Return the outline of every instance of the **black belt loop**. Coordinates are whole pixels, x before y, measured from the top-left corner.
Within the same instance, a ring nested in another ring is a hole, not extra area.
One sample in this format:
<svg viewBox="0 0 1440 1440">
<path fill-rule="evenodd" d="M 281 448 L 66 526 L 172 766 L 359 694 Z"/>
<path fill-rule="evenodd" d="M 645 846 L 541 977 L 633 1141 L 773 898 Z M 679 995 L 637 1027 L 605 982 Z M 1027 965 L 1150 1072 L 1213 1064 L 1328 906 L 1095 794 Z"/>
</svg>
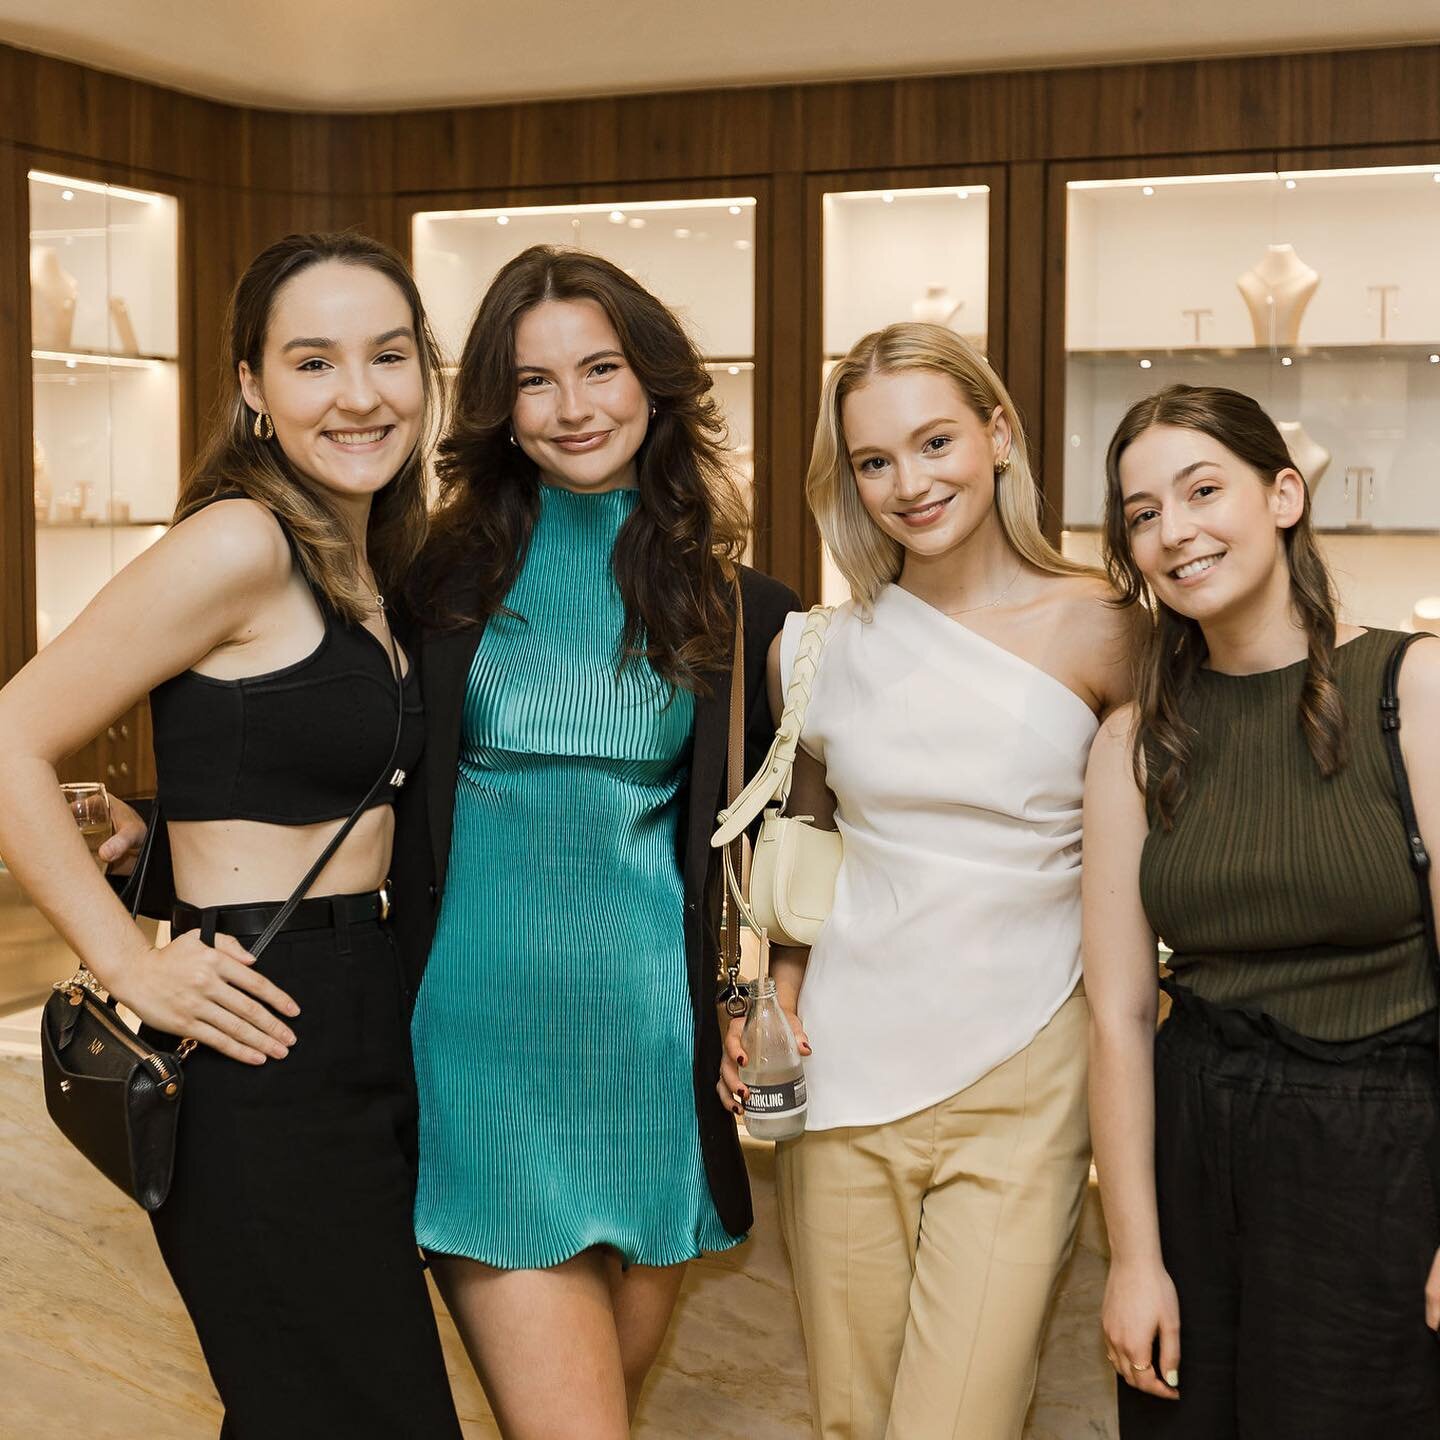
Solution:
<svg viewBox="0 0 1440 1440">
<path fill-rule="evenodd" d="M 338 954 L 348 958 L 352 953 L 351 925 L 348 916 L 342 913 L 337 913 L 334 918 L 334 927 L 333 932 L 336 939 L 336 946 Z"/>
<path fill-rule="evenodd" d="M 219 912 L 216 907 L 206 907 L 199 912 L 200 923 L 199 928 L 201 942 L 207 946 L 214 947 L 218 925 L 217 924 Z"/>
</svg>

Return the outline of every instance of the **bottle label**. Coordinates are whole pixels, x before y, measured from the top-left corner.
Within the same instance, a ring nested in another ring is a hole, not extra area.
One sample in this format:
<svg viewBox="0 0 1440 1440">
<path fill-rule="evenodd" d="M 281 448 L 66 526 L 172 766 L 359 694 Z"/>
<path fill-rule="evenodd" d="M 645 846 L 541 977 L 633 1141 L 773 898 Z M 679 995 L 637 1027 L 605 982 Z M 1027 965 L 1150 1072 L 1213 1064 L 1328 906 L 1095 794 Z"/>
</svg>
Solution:
<svg viewBox="0 0 1440 1440">
<path fill-rule="evenodd" d="M 752 1084 L 747 1082 L 747 1094 L 744 1107 L 747 1114 L 761 1116 L 794 1112 L 807 1106 L 806 1083 L 803 1074 L 794 1080 L 777 1084 Z"/>
</svg>

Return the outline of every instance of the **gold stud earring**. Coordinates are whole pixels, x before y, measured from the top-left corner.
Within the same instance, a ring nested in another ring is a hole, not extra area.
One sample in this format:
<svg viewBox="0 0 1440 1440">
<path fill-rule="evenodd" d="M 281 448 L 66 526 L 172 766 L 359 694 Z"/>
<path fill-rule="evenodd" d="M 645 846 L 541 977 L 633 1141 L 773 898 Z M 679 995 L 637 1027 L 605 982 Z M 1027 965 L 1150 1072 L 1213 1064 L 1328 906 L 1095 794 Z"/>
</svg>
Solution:
<svg viewBox="0 0 1440 1440">
<path fill-rule="evenodd" d="M 267 441 L 274 437 L 274 428 L 272 420 L 266 412 L 260 411 L 256 415 L 252 428 L 254 437 L 262 441 Z"/>
<path fill-rule="evenodd" d="M 997 477 L 1003 474 L 1009 470 L 1011 463 L 1011 457 L 1007 454 L 996 464 L 994 472 Z"/>
</svg>

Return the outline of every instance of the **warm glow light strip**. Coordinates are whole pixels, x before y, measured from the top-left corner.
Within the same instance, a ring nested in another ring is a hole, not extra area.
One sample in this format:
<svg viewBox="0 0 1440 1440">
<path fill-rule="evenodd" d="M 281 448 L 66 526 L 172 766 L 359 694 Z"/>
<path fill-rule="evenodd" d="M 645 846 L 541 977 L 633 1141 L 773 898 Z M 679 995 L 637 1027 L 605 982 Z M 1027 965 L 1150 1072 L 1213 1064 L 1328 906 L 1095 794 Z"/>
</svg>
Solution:
<svg viewBox="0 0 1440 1440">
<path fill-rule="evenodd" d="M 36 170 L 28 171 L 29 180 L 56 186 L 63 189 L 80 190 L 153 205 L 170 198 L 159 193 L 139 191 L 116 185 L 93 182 Z"/>
<path fill-rule="evenodd" d="M 1070 181 L 1066 188 L 1073 190 L 1101 190 L 1106 189 L 1234 183 L 1273 182 L 1280 179 L 1296 180 L 1440 174 L 1440 167 L 1431 164 L 1384 167 L 1363 167 L 1194 175 Z"/>
<path fill-rule="evenodd" d="M 510 206 L 470 209 L 419 211 L 413 216 L 416 222 L 444 219 L 487 218 L 556 215 L 608 215 L 616 210 L 634 214 L 681 210 L 756 206 L 755 197 L 726 197 L 688 200 L 642 200 L 570 205 Z"/>
<path fill-rule="evenodd" d="M 824 198 L 828 200 L 840 199 L 893 198 L 928 197 L 950 196 L 957 199 L 962 191 L 969 195 L 989 194 L 988 185 L 958 183 L 943 186 L 907 188 L 891 187 L 879 189 L 827 192 Z"/>
<path fill-rule="evenodd" d="M 84 364 L 105 367 L 137 368 L 141 369 L 160 368 L 169 363 L 176 363 L 157 359 L 129 356 L 112 356 L 73 352 L 60 352 L 44 350 L 31 350 L 32 359 Z"/>
</svg>

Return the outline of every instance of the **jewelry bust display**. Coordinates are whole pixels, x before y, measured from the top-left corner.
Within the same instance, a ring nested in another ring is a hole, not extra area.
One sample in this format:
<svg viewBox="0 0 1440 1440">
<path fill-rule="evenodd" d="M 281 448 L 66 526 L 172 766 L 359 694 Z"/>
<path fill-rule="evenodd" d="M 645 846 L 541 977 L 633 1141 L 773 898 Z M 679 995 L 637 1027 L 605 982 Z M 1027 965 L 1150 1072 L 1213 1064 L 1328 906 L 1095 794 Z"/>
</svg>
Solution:
<svg viewBox="0 0 1440 1440">
<path fill-rule="evenodd" d="M 1280 420 L 1275 423 L 1285 441 L 1293 462 L 1305 480 L 1313 498 L 1332 458 L 1330 452 L 1306 432 L 1299 421 Z"/>
<path fill-rule="evenodd" d="M 1302 316 L 1320 281 L 1318 273 L 1297 256 L 1292 244 L 1269 245 L 1264 257 L 1236 280 L 1251 317 L 1255 344 L 1259 346 L 1292 346 L 1298 343 Z"/>
<path fill-rule="evenodd" d="M 30 255 L 32 342 L 36 348 L 64 351 L 70 349 L 79 283 L 62 267 L 58 254 L 51 246 L 32 245 Z"/>
</svg>

